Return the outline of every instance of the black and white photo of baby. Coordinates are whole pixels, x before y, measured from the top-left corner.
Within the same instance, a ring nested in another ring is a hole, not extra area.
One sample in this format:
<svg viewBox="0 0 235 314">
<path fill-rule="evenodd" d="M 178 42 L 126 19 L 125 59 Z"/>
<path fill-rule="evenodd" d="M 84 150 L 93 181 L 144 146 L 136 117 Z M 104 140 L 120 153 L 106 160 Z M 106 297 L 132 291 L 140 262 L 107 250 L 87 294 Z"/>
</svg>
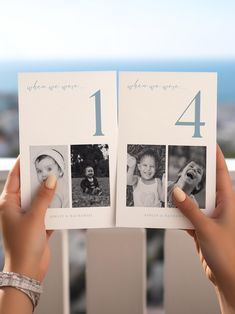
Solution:
<svg viewBox="0 0 235 314">
<path fill-rule="evenodd" d="M 101 207 L 110 206 L 110 194 L 109 171 L 109 148 L 107 144 L 89 144 L 85 145 L 71 145 L 71 163 L 72 185 L 72 199 L 73 207 Z"/>
<path fill-rule="evenodd" d="M 30 146 L 31 170 L 31 184 L 32 194 L 34 194 L 39 185 L 43 183 L 47 178 L 48 176 L 53 175 L 57 178 L 56 190 L 52 201 L 49 207 L 52 208 L 69 208 L 69 197 L 67 163 L 67 146 Z"/>
</svg>

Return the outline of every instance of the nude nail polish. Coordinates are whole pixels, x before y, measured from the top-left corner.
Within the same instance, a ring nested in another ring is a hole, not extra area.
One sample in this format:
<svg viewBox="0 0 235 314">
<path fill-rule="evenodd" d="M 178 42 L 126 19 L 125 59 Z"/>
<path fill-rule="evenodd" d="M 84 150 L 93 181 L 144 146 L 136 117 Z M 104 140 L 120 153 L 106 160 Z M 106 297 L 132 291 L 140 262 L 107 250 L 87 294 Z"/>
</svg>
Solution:
<svg viewBox="0 0 235 314">
<path fill-rule="evenodd" d="M 57 180 L 56 176 L 52 175 L 51 175 L 46 179 L 45 184 L 46 188 L 50 189 L 54 189 L 56 185 Z"/>
<path fill-rule="evenodd" d="M 182 202 L 186 199 L 186 195 L 184 191 L 178 187 L 175 187 L 173 191 L 173 195 L 174 197 L 177 202 Z"/>
</svg>

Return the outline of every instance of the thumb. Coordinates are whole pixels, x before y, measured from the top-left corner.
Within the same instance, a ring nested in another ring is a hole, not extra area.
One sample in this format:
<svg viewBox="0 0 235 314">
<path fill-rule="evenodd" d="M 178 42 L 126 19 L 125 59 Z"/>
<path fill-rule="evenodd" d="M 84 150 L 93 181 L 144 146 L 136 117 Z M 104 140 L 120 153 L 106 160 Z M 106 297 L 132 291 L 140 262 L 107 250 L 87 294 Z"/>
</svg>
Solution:
<svg viewBox="0 0 235 314">
<path fill-rule="evenodd" d="M 44 221 L 44 217 L 47 209 L 52 200 L 55 191 L 57 178 L 53 174 L 46 179 L 46 180 L 40 187 L 37 193 L 32 202 L 30 212 L 38 218 L 42 218 Z"/>
<path fill-rule="evenodd" d="M 190 221 L 193 225 L 196 231 L 200 232 L 204 232 L 207 228 L 210 221 L 208 217 L 202 212 L 194 201 L 182 190 L 178 187 L 175 187 L 173 191 L 173 199 L 176 206 Z"/>
</svg>

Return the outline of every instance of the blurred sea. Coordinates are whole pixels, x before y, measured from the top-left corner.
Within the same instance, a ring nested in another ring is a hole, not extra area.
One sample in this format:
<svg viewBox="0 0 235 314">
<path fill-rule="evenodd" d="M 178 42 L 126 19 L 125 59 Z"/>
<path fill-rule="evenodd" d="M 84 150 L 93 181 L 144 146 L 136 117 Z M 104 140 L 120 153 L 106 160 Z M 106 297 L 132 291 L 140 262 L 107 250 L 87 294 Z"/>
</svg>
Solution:
<svg viewBox="0 0 235 314">
<path fill-rule="evenodd" d="M 214 60 L 204 59 L 190 60 L 186 59 L 174 60 L 143 60 L 145 59 L 134 60 L 130 59 L 124 60 L 53 60 L 11 61 L 0 61 L 0 93 L 17 92 L 17 72 L 52 71 L 103 71 L 107 70 L 124 71 L 168 71 L 172 72 L 176 71 L 197 72 L 218 72 L 218 101 L 219 105 L 235 105 L 235 59 L 229 60 L 222 59 Z"/>
<path fill-rule="evenodd" d="M 235 139 L 234 141 L 235 128 L 235 59 L 208 59 L 186 60 L 181 59 L 177 60 L 155 59 L 144 60 L 146 59 L 106 60 L 41 60 L 19 61 L 6 61 L 0 60 L 0 157 L 5 157 L 16 156 L 18 153 L 18 123 L 17 100 L 17 74 L 20 72 L 31 72 L 82 71 L 151 71 L 174 72 L 218 72 L 218 108 L 217 139 L 227 157 L 231 157 L 235 158 Z"/>
</svg>

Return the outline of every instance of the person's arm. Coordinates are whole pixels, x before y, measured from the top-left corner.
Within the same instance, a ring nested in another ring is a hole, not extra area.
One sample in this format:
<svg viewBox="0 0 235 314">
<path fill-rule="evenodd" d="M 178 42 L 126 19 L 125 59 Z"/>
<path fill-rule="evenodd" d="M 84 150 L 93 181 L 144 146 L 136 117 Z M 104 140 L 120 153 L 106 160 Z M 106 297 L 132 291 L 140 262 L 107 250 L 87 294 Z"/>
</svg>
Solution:
<svg viewBox="0 0 235 314">
<path fill-rule="evenodd" d="M 0 289 L 0 313 L 3 314 L 32 314 L 33 309 L 32 304 L 28 296 L 19 290 L 14 288 L 15 287 L 5 287 Z"/>
<path fill-rule="evenodd" d="M 219 147 L 217 147 L 217 172 L 216 195 L 216 207 L 212 217 L 208 217 L 202 213 L 193 200 L 189 197 L 180 189 L 176 187 L 173 192 L 173 196 L 175 204 L 181 211 L 192 223 L 196 230 L 187 231 L 194 238 L 199 256 L 206 275 L 211 280 L 215 287 L 219 300 L 222 314 L 230 314 L 235 313 L 235 194 L 233 190 L 231 181 L 223 155 Z"/>
<path fill-rule="evenodd" d="M 23 275 L 41 282 L 44 278 L 48 269 L 49 257 L 49 253 L 48 240 L 51 233 L 45 230 L 44 219 L 46 211 L 53 197 L 56 184 L 56 177 L 50 176 L 41 186 L 30 207 L 24 212 L 20 207 L 20 190 L 19 167 L 19 159 L 17 159 L 16 164 L 9 174 L 3 191 L 0 197 L 0 214 L 5 257 L 4 272 L 12 272 Z M 33 310 L 32 302 L 28 296 L 16 288 L 10 287 L 0 287 L 0 314 L 31 314 Z"/>
<path fill-rule="evenodd" d="M 127 173 L 127 185 L 133 186 L 137 184 L 138 178 L 134 173 L 136 165 L 136 158 L 132 156 L 129 154 L 127 154 L 127 164 L 128 168 Z"/>
</svg>

